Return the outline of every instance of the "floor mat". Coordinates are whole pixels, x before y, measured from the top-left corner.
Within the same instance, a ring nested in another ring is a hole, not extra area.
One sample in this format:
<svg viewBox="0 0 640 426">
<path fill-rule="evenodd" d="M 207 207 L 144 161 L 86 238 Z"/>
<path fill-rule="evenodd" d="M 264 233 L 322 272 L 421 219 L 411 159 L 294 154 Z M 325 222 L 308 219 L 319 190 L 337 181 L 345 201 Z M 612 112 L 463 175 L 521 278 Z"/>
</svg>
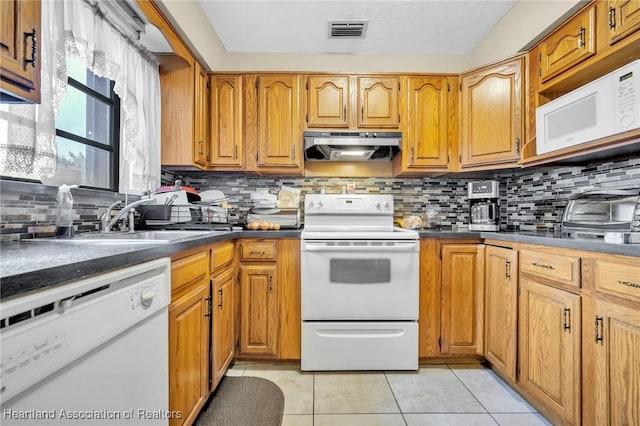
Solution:
<svg viewBox="0 0 640 426">
<path fill-rule="evenodd" d="M 219 385 L 211 400 L 197 420 L 196 426 L 280 426 L 282 422 L 284 406 L 284 395 L 280 388 L 271 381 L 256 377 L 235 377 L 225 376 Z"/>
</svg>

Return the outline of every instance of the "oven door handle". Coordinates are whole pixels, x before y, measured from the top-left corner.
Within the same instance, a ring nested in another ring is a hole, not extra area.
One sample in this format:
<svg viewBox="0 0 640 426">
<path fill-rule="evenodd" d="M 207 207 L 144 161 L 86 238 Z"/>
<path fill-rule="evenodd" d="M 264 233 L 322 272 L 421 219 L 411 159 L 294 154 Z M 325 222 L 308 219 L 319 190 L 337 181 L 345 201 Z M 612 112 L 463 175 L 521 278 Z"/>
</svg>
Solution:
<svg viewBox="0 0 640 426">
<path fill-rule="evenodd" d="M 330 338 L 347 338 L 351 339 L 356 338 L 364 338 L 368 339 L 375 338 L 395 338 L 405 336 L 406 331 L 402 329 L 319 329 L 316 333 L 319 337 Z"/>
<path fill-rule="evenodd" d="M 307 244 L 309 243 L 303 245 L 303 250 L 307 251 L 326 252 L 413 252 L 418 251 L 417 244 L 413 243 L 378 246 L 379 245 L 371 246 L 341 246 L 318 244 Z"/>
</svg>

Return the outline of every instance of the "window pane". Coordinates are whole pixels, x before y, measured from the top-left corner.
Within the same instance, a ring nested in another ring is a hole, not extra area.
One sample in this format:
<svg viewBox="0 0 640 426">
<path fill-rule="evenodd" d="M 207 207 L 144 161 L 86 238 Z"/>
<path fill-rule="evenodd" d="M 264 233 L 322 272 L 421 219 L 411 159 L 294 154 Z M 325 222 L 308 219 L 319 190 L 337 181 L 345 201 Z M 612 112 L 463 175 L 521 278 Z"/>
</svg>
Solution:
<svg viewBox="0 0 640 426">
<path fill-rule="evenodd" d="M 55 176 L 64 176 L 69 179 L 69 183 L 109 189 L 111 180 L 111 153 L 107 151 L 63 138 L 64 137 L 56 137 L 58 149 L 58 169 Z"/>
<path fill-rule="evenodd" d="M 99 77 L 95 75 L 87 69 L 83 60 L 73 58 L 67 60 L 67 72 L 68 76 L 102 94 L 107 97 L 110 97 L 110 80 L 105 78 Z"/>
<path fill-rule="evenodd" d="M 60 111 L 56 121 L 56 128 L 100 143 L 106 144 L 110 144 L 110 106 L 99 100 L 87 95 L 80 91 L 68 85 L 67 95 L 60 104 Z"/>
</svg>

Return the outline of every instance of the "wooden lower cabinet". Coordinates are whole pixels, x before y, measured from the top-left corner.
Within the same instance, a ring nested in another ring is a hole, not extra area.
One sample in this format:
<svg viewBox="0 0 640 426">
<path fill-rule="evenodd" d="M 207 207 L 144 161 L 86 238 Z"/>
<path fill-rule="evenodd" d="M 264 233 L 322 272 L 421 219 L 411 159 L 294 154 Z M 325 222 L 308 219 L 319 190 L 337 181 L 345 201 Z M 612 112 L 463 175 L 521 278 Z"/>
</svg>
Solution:
<svg viewBox="0 0 640 426">
<path fill-rule="evenodd" d="M 487 246 L 485 256 L 485 293 L 485 356 L 496 371 L 513 382 L 516 380 L 517 348 L 517 283 L 518 279 L 517 272 L 517 251 L 508 248 L 493 246 Z"/>
<path fill-rule="evenodd" d="M 443 244 L 441 248 L 442 260 L 442 283 L 441 304 L 442 308 L 441 339 L 441 355 L 479 355 L 483 354 L 484 273 L 484 246 L 477 244 Z"/>
<path fill-rule="evenodd" d="M 483 341 L 484 271 L 484 246 L 479 244 L 479 240 L 444 240 L 427 238 L 420 241 L 419 323 L 419 357 L 424 359 L 443 356 L 482 355 Z"/>
<path fill-rule="evenodd" d="M 277 311 L 277 266 L 273 264 L 243 264 L 240 266 L 241 286 L 240 341 L 239 349 L 242 354 L 273 356 L 277 355 L 278 318 Z"/>
<path fill-rule="evenodd" d="M 235 308 L 234 294 L 235 292 L 235 274 L 233 268 L 228 268 L 213 278 L 212 283 L 212 366 L 211 371 L 212 381 L 211 388 L 214 389 L 220 381 L 226 370 L 233 359 L 235 346 L 234 332 L 235 324 L 234 318 Z"/>
<path fill-rule="evenodd" d="M 519 353 L 519 368 L 518 385 L 544 405 L 564 424 L 571 425 L 580 424 L 581 378 L 581 311 L 580 296 L 572 293 L 539 283 L 532 278 L 520 276 L 518 349 Z"/>
<path fill-rule="evenodd" d="M 197 282 L 185 293 L 169 306 L 169 407 L 171 411 L 180 413 L 180 418 L 172 417 L 170 421 L 170 426 L 192 425 L 208 396 L 208 336 L 209 332 L 208 307 L 209 284 L 207 278 Z"/>
<path fill-rule="evenodd" d="M 591 318 L 584 318 L 585 324 L 595 324 L 593 338 L 583 343 L 594 347 L 595 358 L 594 363 L 595 382 L 591 382 L 595 391 L 595 422 L 599 425 L 621 426 L 625 425 L 640 425 L 640 306 L 628 307 L 616 303 L 595 299 L 595 316 Z"/>
</svg>

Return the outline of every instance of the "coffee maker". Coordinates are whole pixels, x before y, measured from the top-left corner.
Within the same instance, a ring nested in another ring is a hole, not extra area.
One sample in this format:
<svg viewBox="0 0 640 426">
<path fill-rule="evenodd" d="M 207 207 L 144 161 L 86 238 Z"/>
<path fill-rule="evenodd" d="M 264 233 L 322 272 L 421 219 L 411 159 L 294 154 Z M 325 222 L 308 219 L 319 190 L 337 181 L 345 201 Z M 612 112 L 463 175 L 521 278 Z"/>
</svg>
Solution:
<svg viewBox="0 0 640 426">
<path fill-rule="evenodd" d="M 480 181 L 478 182 L 470 182 L 468 185 L 468 194 L 470 214 L 470 219 L 469 230 L 474 231 L 500 231 L 499 216 L 500 216 L 499 207 L 499 181 Z"/>
</svg>

